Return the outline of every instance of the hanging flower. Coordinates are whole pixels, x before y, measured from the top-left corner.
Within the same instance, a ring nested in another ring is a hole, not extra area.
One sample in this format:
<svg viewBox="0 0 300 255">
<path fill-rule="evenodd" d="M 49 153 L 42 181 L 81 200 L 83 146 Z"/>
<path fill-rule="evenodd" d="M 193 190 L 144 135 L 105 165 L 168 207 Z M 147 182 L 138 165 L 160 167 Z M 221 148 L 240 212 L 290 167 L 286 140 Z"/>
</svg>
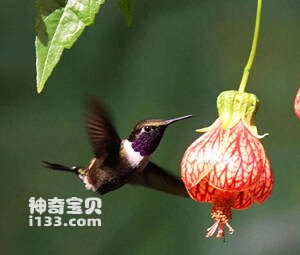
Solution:
<svg viewBox="0 0 300 255">
<path fill-rule="evenodd" d="M 294 102 L 294 109 L 295 113 L 300 120 L 300 88 L 299 88 L 296 95 Z"/>
<path fill-rule="evenodd" d="M 219 118 L 209 127 L 197 131 L 206 133 L 192 143 L 186 150 L 181 163 L 181 176 L 187 190 L 192 199 L 201 202 L 207 202 L 212 203 L 211 217 L 215 222 L 207 231 L 207 237 L 211 237 L 217 230 L 217 237 L 221 238 L 225 236 L 224 226 L 227 226 L 231 235 L 235 230 L 228 224 L 232 217 L 232 209 L 246 209 L 255 202 L 260 203 L 264 202 L 270 195 L 273 187 L 273 176 L 271 168 L 263 147 L 259 139 L 263 137 L 258 135 L 254 122 L 254 116 L 257 110 L 259 102 L 255 95 L 243 92 L 231 91 L 225 91 L 218 96 L 217 103 Z"/>
</svg>

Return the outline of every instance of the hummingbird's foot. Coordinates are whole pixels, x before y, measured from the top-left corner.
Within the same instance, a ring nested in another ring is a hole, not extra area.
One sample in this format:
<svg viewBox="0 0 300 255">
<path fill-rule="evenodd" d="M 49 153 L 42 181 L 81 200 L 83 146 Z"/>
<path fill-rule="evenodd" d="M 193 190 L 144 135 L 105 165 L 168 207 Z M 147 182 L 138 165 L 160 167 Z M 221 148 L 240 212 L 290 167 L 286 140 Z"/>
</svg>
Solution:
<svg viewBox="0 0 300 255">
<path fill-rule="evenodd" d="M 95 191 L 98 190 L 94 187 L 95 186 L 91 184 L 88 179 L 88 176 L 84 175 L 78 175 L 81 180 L 84 184 L 86 189 L 89 190 Z"/>
<path fill-rule="evenodd" d="M 77 173 L 79 173 L 78 176 L 84 184 L 86 189 L 89 190 L 97 191 L 97 190 L 93 184 L 89 182 L 89 173 L 98 166 L 98 162 L 96 158 L 93 158 L 90 163 L 89 167 L 86 169 L 80 169 L 82 170 Z"/>
</svg>

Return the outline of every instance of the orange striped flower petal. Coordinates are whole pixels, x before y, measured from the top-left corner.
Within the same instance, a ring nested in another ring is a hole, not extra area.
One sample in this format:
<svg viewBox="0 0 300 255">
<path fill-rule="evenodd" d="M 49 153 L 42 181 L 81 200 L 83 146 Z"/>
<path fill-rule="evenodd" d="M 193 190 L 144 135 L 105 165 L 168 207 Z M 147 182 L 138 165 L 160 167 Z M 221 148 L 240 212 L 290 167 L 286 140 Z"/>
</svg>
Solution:
<svg viewBox="0 0 300 255">
<path fill-rule="evenodd" d="M 238 192 L 238 194 L 232 207 L 232 208 L 242 210 L 240 209 L 245 209 L 249 207 L 253 204 L 254 200 L 253 194 L 251 192 L 247 191 L 240 191 L 242 192 Z"/>
<path fill-rule="evenodd" d="M 253 193 L 253 194 L 255 201 L 256 202 L 261 204 L 262 203 L 269 197 L 272 191 L 274 180 L 272 171 L 268 158 L 266 158 L 265 168 L 263 174 L 262 174 L 258 183 L 254 188 L 249 191 Z"/>
<path fill-rule="evenodd" d="M 217 153 L 213 153 L 211 162 L 214 163 L 210 176 L 209 183 L 219 189 L 233 191 L 239 191 L 248 189 L 256 183 L 264 169 L 265 155 L 264 149 L 259 140 L 248 128 L 241 120 L 236 125 L 229 129 L 220 129 L 218 138 L 213 145 Z M 217 162 L 213 162 L 217 156 Z"/>
<path fill-rule="evenodd" d="M 182 159 L 181 164 L 181 177 L 187 189 L 189 189 L 193 187 L 197 184 L 212 170 L 214 165 L 219 159 L 214 155 L 219 154 L 218 149 L 214 145 L 218 139 L 221 125 L 221 120 L 217 119 L 214 124 L 210 127 L 209 131 L 193 142 L 186 150 Z"/>
<path fill-rule="evenodd" d="M 213 200 L 213 196 L 216 190 L 211 186 L 208 183 L 207 178 L 204 178 L 196 185 L 188 190 L 188 192 L 191 198 L 197 201 L 202 202 L 212 202 Z"/>
</svg>

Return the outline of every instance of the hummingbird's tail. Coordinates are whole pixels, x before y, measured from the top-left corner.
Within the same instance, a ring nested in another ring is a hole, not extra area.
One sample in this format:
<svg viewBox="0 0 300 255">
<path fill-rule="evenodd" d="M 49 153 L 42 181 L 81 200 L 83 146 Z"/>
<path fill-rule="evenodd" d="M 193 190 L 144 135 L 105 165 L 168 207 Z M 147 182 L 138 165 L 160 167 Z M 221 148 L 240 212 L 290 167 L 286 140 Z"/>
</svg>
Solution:
<svg viewBox="0 0 300 255">
<path fill-rule="evenodd" d="M 72 167 L 70 167 L 62 165 L 55 163 L 51 163 L 43 160 L 42 162 L 45 164 L 45 167 L 51 169 L 61 171 L 65 171 L 73 173 L 77 175 L 82 174 L 80 175 L 84 175 L 85 170 L 83 168 L 74 166 Z"/>
</svg>

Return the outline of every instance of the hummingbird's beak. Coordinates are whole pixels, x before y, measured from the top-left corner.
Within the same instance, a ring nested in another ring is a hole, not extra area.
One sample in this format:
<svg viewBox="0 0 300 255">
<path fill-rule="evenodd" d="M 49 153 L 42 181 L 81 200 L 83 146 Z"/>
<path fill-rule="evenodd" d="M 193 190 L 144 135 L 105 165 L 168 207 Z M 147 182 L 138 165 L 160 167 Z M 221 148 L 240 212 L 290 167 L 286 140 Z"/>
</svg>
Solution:
<svg viewBox="0 0 300 255">
<path fill-rule="evenodd" d="M 193 117 L 193 115 L 187 115 L 185 116 L 184 116 L 172 119 L 166 121 L 166 125 L 172 124 L 172 123 L 183 120 L 189 118 Z"/>
</svg>

